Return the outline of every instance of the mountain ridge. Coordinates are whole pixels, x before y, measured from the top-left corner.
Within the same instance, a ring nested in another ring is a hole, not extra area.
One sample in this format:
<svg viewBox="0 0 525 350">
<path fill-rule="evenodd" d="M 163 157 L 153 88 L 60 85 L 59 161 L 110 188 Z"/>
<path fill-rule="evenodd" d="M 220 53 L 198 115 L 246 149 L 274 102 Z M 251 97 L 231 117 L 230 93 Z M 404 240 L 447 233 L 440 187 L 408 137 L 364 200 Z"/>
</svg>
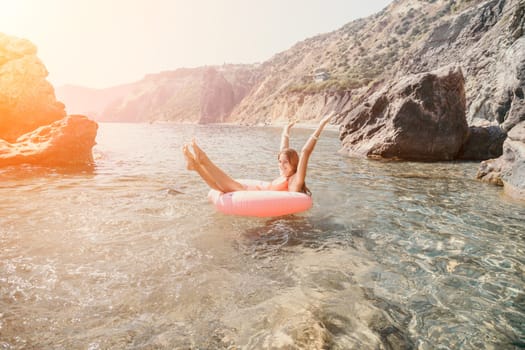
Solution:
<svg viewBox="0 0 525 350">
<path fill-rule="evenodd" d="M 259 64 L 247 64 L 185 68 L 149 75 L 135 83 L 135 94 L 128 91 L 126 96 L 118 96 L 106 105 L 103 111 L 95 111 L 95 120 L 144 122 L 165 121 L 202 123 L 225 122 L 252 125 L 281 123 L 293 118 L 312 123 L 328 110 L 335 109 L 341 114 L 338 122 L 368 94 L 391 80 L 407 74 L 433 70 L 452 63 L 461 66 L 466 78 L 467 116 L 469 124 L 504 123 L 512 102 L 507 95 L 513 88 L 504 81 L 510 69 L 499 62 L 514 42 L 523 39 L 525 4 L 517 0 L 396 0 L 376 14 L 352 21 L 333 31 L 307 38 L 293 45 L 290 49 L 277 53 L 268 60 Z M 89 114 L 87 110 L 76 110 L 73 101 L 66 97 L 63 89 L 57 88 L 57 97 L 63 100 L 70 112 Z M 317 71 L 325 71 L 325 76 L 316 81 Z M 149 84 L 154 76 L 159 78 L 156 86 Z M 518 59 L 513 68 L 518 69 L 523 63 Z M 507 61 L 515 60 L 515 54 L 508 57 Z M 497 79 L 497 86 L 488 86 Z M 212 69 L 215 73 L 206 75 Z M 183 78 L 179 72 L 186 72 Z"/>
</svg>

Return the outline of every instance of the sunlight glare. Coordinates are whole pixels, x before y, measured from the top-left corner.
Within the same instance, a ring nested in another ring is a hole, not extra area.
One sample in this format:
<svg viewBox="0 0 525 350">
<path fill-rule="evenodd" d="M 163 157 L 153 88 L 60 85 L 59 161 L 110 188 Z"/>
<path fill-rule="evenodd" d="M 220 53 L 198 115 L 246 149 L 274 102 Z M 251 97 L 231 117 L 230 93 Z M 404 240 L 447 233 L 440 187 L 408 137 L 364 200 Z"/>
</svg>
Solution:
<svg viewBox="0 0 525 350">
<path fill-rule="evenodd" d="M 0 0 L 0 31 L 6 33 L 4 34 L 19 36 L 19 34 L 23 29 L 23 27 L 27 24 L 20 20 L 26 10 L 27 3 L 21 1 L 13 0 Z"/>
</svg>

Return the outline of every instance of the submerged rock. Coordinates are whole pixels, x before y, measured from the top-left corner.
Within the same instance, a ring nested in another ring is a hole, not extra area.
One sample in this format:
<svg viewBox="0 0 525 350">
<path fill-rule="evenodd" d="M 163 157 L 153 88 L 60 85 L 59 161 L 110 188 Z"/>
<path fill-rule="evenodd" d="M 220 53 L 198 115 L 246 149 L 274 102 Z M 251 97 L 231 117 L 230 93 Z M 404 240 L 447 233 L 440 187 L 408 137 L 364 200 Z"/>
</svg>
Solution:
<svg viewBox="0 0 525 350">
<path fill-rule="evenodd" d="M 95 140 L 98 127 L 97 123 L 84 116 L 76 115 L 72 115 L 48 125 L 40 127 L 33 131 L 21 136 L 13 143 L 0 139 L 0 166 L 27 164 L 51 166 L 86 165 L 93 164 L 92 148 L 95 144 Z"/>
<path fill-rule="evenodd" d="M 344 120 L 340 137 L 345 151 L 352 155 L 369 157 L 427 161 L 451 160 L 456 158 L 468 134 L 468 129 L 465 113 L 464 79 L 460 68 L 447 67 L 438 71 L 407 76 L 399 81 L 391 83 L 366 98 L 363 103 L 351 111 Z"/>
<path fill-rule="evenodd" d="M 483 181 L 504 186 L 504 191 L 512 197 L 525 200 L 525 121 L 522 121 L 513 128 L 508 134 L 508 136 L 503 145 L 503 153 L 501 157 L 482 162 L 477 174 L 477 178 Z"/>
</svg>

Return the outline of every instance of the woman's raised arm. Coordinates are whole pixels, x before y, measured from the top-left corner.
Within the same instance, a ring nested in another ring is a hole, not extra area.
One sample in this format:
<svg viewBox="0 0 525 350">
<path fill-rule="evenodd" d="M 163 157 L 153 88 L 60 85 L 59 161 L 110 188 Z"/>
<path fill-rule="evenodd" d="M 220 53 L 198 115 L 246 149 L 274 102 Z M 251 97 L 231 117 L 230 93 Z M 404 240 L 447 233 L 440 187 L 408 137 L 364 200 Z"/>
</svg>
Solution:
<svg viewBox="0 0 525 350">
<path fill-rule="evenodd" d="M 304 184 L 309 158 L 316 145 L 316 142 L 324 128 L 335 114 L 335 111 L 332 111 L 323 117 L 323 118 L 319 123 L 319 125 L 312 135 L 309 138 L 303 147 L 300 155 L 297 170 L 295 177 L 294 186 L 300 189 Z"/>
<path fill-rule="evenodd" d="M 294 120 L 293 120 L 288 123 L 288 124 L 284 126 L 281 137 L 280 150 L 280 151 L 284 151 L 282 150 L 289 148 L 289 140 L 290 136 L 289 133 L 291 128 L 295 125 L 296 121 Z"/>
</svg>

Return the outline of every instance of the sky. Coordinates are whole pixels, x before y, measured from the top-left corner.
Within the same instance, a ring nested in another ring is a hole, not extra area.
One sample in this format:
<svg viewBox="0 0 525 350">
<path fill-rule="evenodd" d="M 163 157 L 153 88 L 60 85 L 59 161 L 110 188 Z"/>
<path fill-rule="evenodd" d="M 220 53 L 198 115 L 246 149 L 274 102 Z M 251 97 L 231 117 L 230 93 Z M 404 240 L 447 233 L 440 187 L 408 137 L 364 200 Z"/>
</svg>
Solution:
<svg viewBox="0 0 525 350">
<path fill-rule="evenodd" d="M 48 80 L 56 87 L 69 84 L 95 88 L 104 88 L 139 80 L 147 74 L 169 70 L 227 63 L 253 63 L 262 62 L 291 47 L 296 43 L 310 37 L 335 30 L 355 19 L 364 17 L 379 12 L 393 0 L 169 0 L 0 0 L 0 32 L 32 41 L 38 48 L 38 55 L 49 72 Z"/>
</svg>

